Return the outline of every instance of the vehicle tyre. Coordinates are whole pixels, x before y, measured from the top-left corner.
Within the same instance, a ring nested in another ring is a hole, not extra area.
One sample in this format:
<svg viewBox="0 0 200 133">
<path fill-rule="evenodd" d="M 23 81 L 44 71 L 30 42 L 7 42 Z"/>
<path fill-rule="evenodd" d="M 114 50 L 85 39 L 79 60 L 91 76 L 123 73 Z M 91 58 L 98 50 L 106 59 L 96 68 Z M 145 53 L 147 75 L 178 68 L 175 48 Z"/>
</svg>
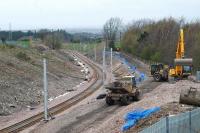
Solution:
<svg viewBox="0 0 200 133">
<path fill-rule="evenodd" d="M 107 106 L 108 105 L 110 106 L 114 104 L 114 100 L 110 97 L 107 96 L 106 99 Z"/>
<path fill-rule="evenodd" d="M 140 91 L 136 91 L 135 97 L 134 95 L 133 97 L 133 101 L 139 101 L 141 98 L 141 92 Z"/>
<path fill-rule="evenodd" d="M 160 74 L 156 73 L 153 75 L 154 80 L 158 82 L 161 81 L 161 77 L 162 78 Z"/>
<path fill-rule="evenodd" d="M 130 103 L 129 97 L 127 96 L 122 96 L 120 100 L 122 106 L 127 105 Z"/>
<path fill-rule="evenodd" d="M 163 79 L 164 81 L 168 81 L 168 73 L 169 72 L 165 71 L 163 73 Z"/>
</svg>

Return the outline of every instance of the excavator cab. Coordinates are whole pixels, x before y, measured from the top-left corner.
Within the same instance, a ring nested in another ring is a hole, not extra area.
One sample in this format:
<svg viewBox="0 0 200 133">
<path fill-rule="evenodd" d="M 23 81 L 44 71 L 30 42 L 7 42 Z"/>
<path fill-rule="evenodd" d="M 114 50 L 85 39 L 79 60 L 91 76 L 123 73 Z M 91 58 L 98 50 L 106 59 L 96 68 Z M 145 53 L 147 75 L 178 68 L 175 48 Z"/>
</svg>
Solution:
<svg viewBox="0 0 200 133">
<path fill-rule="evenodd" d="M 185 77 L 186 75 L 186 77 L 192 74 L 192 66 L 183 66 L 183 77 Z"/>
<path fill-rule="evenodd" d="M 154 73 L 159 71 L 163 69 L 164 67 L 164 65 L 162 64 L 152 64 L 151 67 L 151 75 L 155 74 Z"/>
</svg>

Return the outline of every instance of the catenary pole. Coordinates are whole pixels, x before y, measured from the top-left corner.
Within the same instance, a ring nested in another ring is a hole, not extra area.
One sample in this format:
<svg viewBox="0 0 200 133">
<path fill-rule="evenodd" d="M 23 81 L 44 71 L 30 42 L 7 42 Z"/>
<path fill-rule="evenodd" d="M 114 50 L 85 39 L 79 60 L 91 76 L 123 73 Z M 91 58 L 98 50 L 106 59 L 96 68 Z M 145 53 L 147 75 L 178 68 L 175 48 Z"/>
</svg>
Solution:
<svg viewBox="0 0 200 133">
<path fill-rule="evenodd" d="M 43 71 L 44 85 L 44 120 L 47 121 L 48 121 L 48 91 L 47 76 L 47 67 L 46 63 L 47 65 L 46 60 L 44 57 L 43 62 L 43 67 L 44 71 Z"/>
</svg>

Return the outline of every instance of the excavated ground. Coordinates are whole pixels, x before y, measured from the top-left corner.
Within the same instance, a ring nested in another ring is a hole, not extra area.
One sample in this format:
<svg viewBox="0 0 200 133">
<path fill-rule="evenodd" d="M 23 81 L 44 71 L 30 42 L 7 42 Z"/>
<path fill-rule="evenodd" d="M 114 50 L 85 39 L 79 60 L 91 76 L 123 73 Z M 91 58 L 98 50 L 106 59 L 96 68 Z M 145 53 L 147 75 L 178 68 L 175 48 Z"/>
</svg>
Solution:
<svg viewBox="0 0 200 133">
<path fill-rule="evenodd" d="M 105 100 L 106 99 L 97 100 L 96 97 L 100 94 L 105 93 L 106 90 L 103 88 L 101 88 L 91 96 L 87 98 L 77 105 L 68 110 L 64 113 L 63 114 L 56 117 L 56 119 L 51 121 L 46 124 L 41 124 L 31 131 L 34 133 L 40 133 L 44 132 L 53 133 L 57 132 L 60 133 L 92 133 L 97 131 L 95 130 L 104 125 L 102 124 L 116 115 L 122 110 L 127 107 L 118 105 L 110 106 L 106 105 Z M 118 60 L 114 60 L 114 65 L 113 65 L 116 71 L 115 71 L 114 75 L 126 75 L 130 72 L 128 72 L 128 68 Z M 143 85 L 142 89 L 146 92 L 151 90 L 155 88 L 155 86 L 159 85 L 160 83 L 153 82 L 151 85 L 147 84 L 152 82 L 151 78 L 150 80 L 149 78 Z M 145 68 L 149 68 L 146 66 L 142 66 L 145 64 L 140 64 L 140 68 L 144 70 L 149 71 Z M 107 76 L 108 76 L 107 80 L 109 80 L 110 74 L 109 69 L 107 69 Z M 107 57 L 107 61 L 108 59 L 110 57 Z M 108 125 L 109 125 L 113 123 L 109 123 Z"/>
<path fill-rule="evenodd" d="M 162 105 L 160 111 L 157 112 L 153 114 L 147 118 L 140 120 L 137 125 L 132 128 L 125 133 L 133 133 L 138 132 L 144 129 L 145 128 L 146 128 L 160 120 L 162 118 L 170 115 L 174 115 L 188 111 L 192 110 L 195 107 L 187 105 L 182 105 L 177 102 L 170 102 L 172 103 L 168 103 L 164 105 Z"/>
<path fill-rule="evenodd" d="M 142 108 L 146 109 L 158 106 L 156 107 L 161 107 L 166 111 L 163 115 L 167 114 L 171 114 L 172 111 L 173 113 L 173 108 L 169 108 L 168 110 L 168 106 L 171 107 L 167 104 L 170 103 L 174 102 L 178 103 L 179 101 L 180 92 L 183 90 L 188 89 L 191 87 L 200 88 L 200 84 L 191 81 L 185 80 L 184 80 L 172 84 L 167 82 L 163 83 L 149 92 L 145 94 L 144 93 L 142 100 L 133 103 L 128 106 L 119 112 L 114 116 L 108 120 L 104 122 L 101 126 L 94 130 L 96 131 L 93 132 L 102 133 L 108 133 L 106 132 L 112 133 L 121 132 L 120 128 L 124 123 L 124 121 L 123 116 L 129 112 L 135 110 L 133 109 Z M 138 124 L 136 129 L 132 128 L 130 132 L 132 131 L 137 132 L 143 129 L 144 127 Z M 179 113 L 183 111 L 181 108 L 175 111 L 178 111 L 175 113 Z M 178 105 L 176 106 L 175 104 L 175 109 L 183 105 L 176 104 Z M 155 120 L 152 120 L 152 124 L 154 121 Z M 161 118 L 163 116 L 161 115 L 160 115 Z M 149 123 L 148 127 L 150 125 Z M 154 118 L 153 116 L 152 119 Z"/>
<path fill-rule="evenodd" d="M 43 96 L 42 98 L 43 88 L 43 70 L 42 61 L 43 57 L 46 57 L 48 62 L 47 67 L 48 71 L 49 91 L 49 98 L 53 98 L 64 93 L 68 91 L 72 91 L 72 88 L 82 82 L 83 82 L 83 75 L 80 71 L 80 67 L 76 66 L 73 62 L 72 57 L 68 54 L 63 54 L 60 52 L 47 49 L 44 47 L 40 46 L 40 48 L 31 48 L 27 49 L 15 47 L 2 47 L 1 45 L 0 50 L 0 92 L 1 90 L 0 99 L 0 116 L 4 116 L 12 114 L 12 113 L 22 111 L 20 110 L 33 109 L 37 105 L 43 102 Z"/>
<path fill-rule="evenodd" d="M 41 133 L 45 132 L 52 133 L 58 132 L 59 133 L 117 133 L 122 131 L 120 129 L 124 122 L 123 116 L 128 112 L 138 108 L 143 108 L 145 109 L 157 106 L 161 106 L 161 111 L 155 114 L 150 117 L 139 122 L 138 126 L 131 128 L 128 132 L 137 132 L 157 121 L 162 117 L 168 114 L 175 114 L 186 111 L 191 108 L 184 106 L 178 104 L 179 99 L 179 95 L 182 90 L 187 89 L 191 87 L 200 88 L 200 84 L 190 81 L 186 80 L 172 83 L 164 82 L 166 83 L 154 82 L 153 83 L 153 79 L 150 77 L 139 86 L 142 90 L 144 94 L 141 100 L 137 102 L 134 102 L 128 106 L 121 106 L 117 105 L 111 106 L 107 106 L 104 99 L 98 100 L 96 98 L 98 95 L 104 93 L 106 89 L 102 88 L 100 89 L 92 95 L 63 113 L 59 115 L 53 120 L 45 124 L 44 123 L 36 126 L 31 132 L 34 133 Z M 128 57 L 129 61 L 135 64 L 138 70 L 145 72 L 149 75 L 149 66 L 138 60 L 132 59 L 129 55 Z M 129 72 L 126 66 L 118 61 L 115 61 L 114 65 L 115 67 L 120 66 L 120 67 L 116 72 L 116 74 L 125 75 Z M 109 70 L 107 72 L 109 78 L 110 77 Z M 109 66 L 106 67 L 109 68 Z"/>
</svg>

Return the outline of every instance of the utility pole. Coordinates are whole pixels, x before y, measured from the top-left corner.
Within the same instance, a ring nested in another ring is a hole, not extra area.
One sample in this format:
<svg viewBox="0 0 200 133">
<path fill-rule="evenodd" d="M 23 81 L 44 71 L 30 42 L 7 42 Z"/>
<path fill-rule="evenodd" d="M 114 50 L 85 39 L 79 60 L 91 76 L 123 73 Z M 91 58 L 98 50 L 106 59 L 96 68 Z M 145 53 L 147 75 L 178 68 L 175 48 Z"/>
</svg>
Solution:
<svg viewBox="0 0 200 133">
<path fill-rule="evenodd" d="M 43 70 L 44 85 L 44 120 L 47 121 L 48 121 L 48 92 L 47 88 L 48 90 L 47 77 L 47 69 L 46 60 L 44 57 L 43 62 L 43 68 L 44 72 Z"/>
<path fill-rule="evenodd" d="M 121 43 L 122 34 L 120 30 L 120 32 L 120 45 Z"/>
<path fill-rule="evenodd" d="M 105 86 L 105 46 L 104 44 L 103 53 L 103 86 Z"/>
<path fill-rule="evenodd" d="M 111 83 L 112 81 L 112 66 L 113 68 L 112 64 L 113 66 L 112 61 L 112 57 L 113 59 L 112 55 L 112 51 L 113 51 L 111 47 L 111 57 L 110 61 L 111 69 L 110 67 L 111 71 Z"/>
<path fill-rule="evenodd" d="M 94 51 L 94 56 L 96 62 L 96 46 L 95 44 Z"/>
<path fill-rule="evenodd" d="M 10 22 L 9 24 L 9 39 L 11 42 L 12 38 L 12 26 Z"/>
<path fill-rule="evenodd" d="M 34 38 L 36 41 L 37 36 L 37 32 L 35 28 L 34 33 Z"/>
</svg>

